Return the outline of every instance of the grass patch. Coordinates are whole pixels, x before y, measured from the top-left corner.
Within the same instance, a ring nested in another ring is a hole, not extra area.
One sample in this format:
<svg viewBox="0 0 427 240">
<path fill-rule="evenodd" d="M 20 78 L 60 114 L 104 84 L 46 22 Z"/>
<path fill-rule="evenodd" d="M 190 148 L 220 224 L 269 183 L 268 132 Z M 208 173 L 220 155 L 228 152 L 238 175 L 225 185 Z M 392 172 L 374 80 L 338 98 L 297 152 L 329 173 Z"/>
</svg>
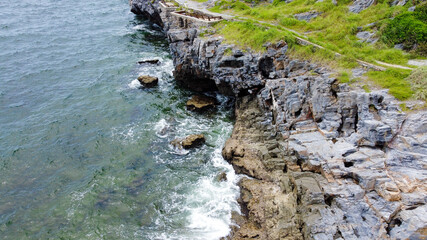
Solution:
<svg viewBox="0 0 427 240">
<path fill-rule="evenodd" d="M 264 45 L 268 42 L 276 42 L 280 40 L 283 40 L 290 44 L 294 43 L 294 38 L 288 33 L 281 31 L 276 28 L 269 28 L 261 26 L 249 21 L 243 22 L 228 22 L 224 21 L 215 25 L 218 34 L 223 35 L 227 42 L 228 42 L 244 48 L 250 48 L 256 51 L 261 52 L 265 51 Z"/>
<path fill-rule="evenodd" d="M 370 93 L 371 91 L 368 85 L 364 85 L 363 84 L 362 89 L 364 89 L 365 92 Z"/>
<path fill-rule="evenodd" d="M 427 67 L 423 67 L 415 70 L 405 79 L 411 84 L 411 88 L 414 93 L 414 98 L 425 101 L 427 100 Z"/>
<path fill-rule="evenodd" d="M 335 69 L 338 73 L 336 77 L 342 82 L 351 82 L 351 69 L 359 66 L 356 60 L 359 59 L 376 64 L 376 60 L 392 64 L 407 65 L 407 60 L 414 58 L 424 58 L 419 53 L 413 52 L 409 54 L 401 50 L 395 49 L 393 45 L 381 35 L 390 27 L 391 18 L 397 19 L 401 16 L 418 16 L 418 20 L 425 22 L 426 10 L 417 6 L 416 13 L 408 14 L 407 8 L 411 6 L 412 1 L 405 6 L 397 6 L 391 7 L 388 0 L 379 0 L 372 6 L 358 14 L 348 12 L 348 5 L 353 2 L 349 0 L 339 0 L 336 6 L 329 1 L 319 2 L 312 0 L 295 0 L 288 4 L 280 0 L 276 0 L 272 3 L 232 0 L 222 0 L 211 10 L 218 12 L 225 12 L 240 17 L 244 17 L 244 22 L 232 22 L 217 24 L 217 32 L 225 37 L 227 41 L 244 48 L 248 47 L 257 51 L 265 51 L 264 43 L 285 40 L 289 45 L 289 55 L 298 59 L 305 60 Z M 367 73 L 368 79 L 380 87 L 390 89 L 389 93 L 401 100 L 409 99 L 415 92 L 418 99 L 426 99 L 425 92 L 420 91 L 426 89 L 425 82 L 412 84 L 412 89 L 408 77 L 411 71 L 399 69 L 389 69 L 383 72 L 371 71 Z M 295 34 L 288 29 L 304 34 L 308 40 L 326 48 L 321 49 L 310 46 L 303 46 L 295 44 Z M 315 11 L 323 13 L 309 22 L 297 20 L 293 15 L 308 11 Z M 370 44 L 361 41 L 355 35 L 361 31 L 367 31 L 374 32 L 373 38 L 379 39 L 376 43 Z M 419 44 L 418 48 L 427 50 L 427 45 Z M 370 92 L 368 85 L 361 86 L 365 91 Z M 427 37 L 422 34 L 424 42 Z M 336 57 L 335 52 L 342 54 Z M 421 31 L 427 30 L 425 26 Z"/>
<path fill-rule="evenodd" d="M 356 37 L 357 31 L 377 31 L 375 38 L 380 38 L 383 30 L 389 23 L 389 19 L 403 13 L 407 12 L 406 7 L 398 6 L 390 7 L 389 1 L 381 1 L 358 14 L 349 12 L 348 5 L 353 1 L 347 0 L 338 1 L 337 7 L 330 1 L 319 2 L 312 0 L 295 0 L 290 3 L 277 0 L 270 4 L 262 2 L 255 6 L 247 4 L 246 1 L 233 0 L 229 1 L 223 0 L 212 9 L 217 12 L 228 12 L 238 16 L 243 16 L 254 20 L 271 22 L 274 25 L 280 26 L 294 30 L 307 35 L 311 41 L 331 50 L 355 58 L 374 63 L 377 60 L 393 64 L 407 65 L 406 64 L 409 57 L 414 57 L 400 50 L 395 49 L 387 43 L 382 41 L 378 41 L 374 44 L 362 42 Z M 308 22 L 296 20 L 294 15 L 298 13 L 306 12 L 313 11 L 322 12 L 322 14 Z M 417 48 L 427 50 L 427 45 L 421 45 Z"/>
<path fill-rule="evenodd" d="M 338 74 L 337 78 L 340 82 L 341 83 L 349 83 L 350 81 L 350 74 L 346 71 L 342 71 Z"/>
<path fill-rule="evenodd" d="M 411 97 L 413 93 L 411 86 L 408 81 L 404 79 L 410 75 L 410 70 L 403 70 L 389 69 L 385 71 L 370 71 L 366 74 L 370 80 L 383 88 L 387 88 L 391 94 L 400 100 L 405 100 Z"/>
</svg>

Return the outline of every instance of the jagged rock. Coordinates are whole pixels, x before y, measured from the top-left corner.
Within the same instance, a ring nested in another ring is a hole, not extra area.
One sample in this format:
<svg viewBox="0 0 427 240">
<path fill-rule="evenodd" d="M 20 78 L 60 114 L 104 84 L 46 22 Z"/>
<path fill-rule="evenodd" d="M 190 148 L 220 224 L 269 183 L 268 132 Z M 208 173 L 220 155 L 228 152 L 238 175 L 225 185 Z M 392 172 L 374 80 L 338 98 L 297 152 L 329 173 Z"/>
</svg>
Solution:
<svg viewBox="0 0 427 240">
<path fill-rule="evenodd" d="M 399 213 L 397 215 L 392 221 L 390 225 L 390 237 L 393 239 L 423 239 L 427 234 L 427 228 L 425 223 L 427 222 L 427 205 L 423 205 L 411 210 L 403 210 Z"/>
<path fill-rule="evenodd" d="M 403 50 L 404 48 L 404 44 L 400 43 L 402 44 L 397 44 L 393 47 L 396 49 Z"/>
<path fill-rule="evenodd" d="M 357 38 L 361 40 L 358 41 L 370 43 L 372 44 L 378 41 L 378 38 L 374 38 L 375 33 L 374 33 L 367 31 L 361 31 L 363 32 L 358 32 L 356 35 Z"/>
<path fill-rule="evenodd" d="M 375 1 L 373 0 L 355 0 L 351 6 L 349 6 L 349 11 L 354 13 L 358 13 L 367 8 L 371 6 Z"/>
<path fill-rule="evenodd" d="M 307 22 L 314 18 L 315 18 L 321 14 L 321 12 L 311 11 L 310 12 L 306 12 L 297 14 L 294 15 L 295 18 L 301 21 L 307 21 Z"/>
<path fill-rule="evenodd" d="M 159 2 L 157 1 L 152 1 L 134 0 L 130 0 L 131 9 L 131 13 L 132 12 L 138 15 L 142 15 L 149 19 L 152 22 L 162 27 L 164 26 L 163 21 L 159 13 L 160 13 L 159 8 L 160 10 Z"/>
<path fill-rule="evenodd" d="M 216 99 L 212 97 L 210 97 L 203 95 L 193 95 L 192 98 L 187 101 L 186 105 L 188 110 L 200 112 L 206 111 L 206 110 L 214 108 L 216 104 Z"/>
<path fill-rule="evenodd" d="M 197 147 L 201 145 L 205 142 L 205 138 L 203 134 L 193 134 L 195 135 L 190 135 L 186 137 L 183 139 L 176 139 L 171 142 L 172 145 L 178 148 L 181 148 L 188 149 Z"/>
<path fill-rule="evenodd" d="M 352 74 L 354 78 L 359 78 L 363 76 L 363 73 L 364 75 L 367 71 L 367 69 L 361 68 L 354 68 L 356 69 L 352 69 Z"/>
<path fill-rule="evenodd" d="M 142 86 L 143 85 L 145 87 L 153 87 L 157 85 L 158 83 L 158 79 L 159 78 L 150 76 L 142 75 L 144 76 L 140 76 L 139 75 L 138 80 Z"/>
<path fill-rule="evenodd" d="M 407 0 L 394 0 L 391 4 L 391 6 L 403 6 L 409 1 Z"/>
<path fill-rule="evenodd" d="M 241 228 L 234 228 L 230 239 L 254 238 L 263 239 L 394 239 L 416 238 L 425 234 L 427 188 L 425 184 L 427 180 L 427 112 L 405 114 L 400 111 L 398 104 L 386 91 L 375 91 L 367 93 L 338 82 L 331 71 L 308 62 L 291 59 L 287 56 L 288 45 L 284 42 L 265 44 L 265 54 L 243 49 L 224 43 L 222 37 L 212 36 L 198 37 L 201 31 L 190 22 L 182 24 L 157 8 L 157 1 L 148 4 L 141 0 L 134 0 L 134 5 L 155 19 L 158 14 L 170 43 L 171 52 L 175 67 L 174 78 L 184 85 L 198 91 L 217 90 L 224 94 L 236 96 L 236 120 L 231 138 L 226 143 L 222 152 L 225 159 L 230 162 L 237 173 L 249 175 L 252 179 L 244 179 L 240 182 L 241 194 L 240 202 L 244 216 L 234 218 Z M 371 0 L 356 0 L 349 10 L 358 13 L 375 2 Z"/>
</svg>

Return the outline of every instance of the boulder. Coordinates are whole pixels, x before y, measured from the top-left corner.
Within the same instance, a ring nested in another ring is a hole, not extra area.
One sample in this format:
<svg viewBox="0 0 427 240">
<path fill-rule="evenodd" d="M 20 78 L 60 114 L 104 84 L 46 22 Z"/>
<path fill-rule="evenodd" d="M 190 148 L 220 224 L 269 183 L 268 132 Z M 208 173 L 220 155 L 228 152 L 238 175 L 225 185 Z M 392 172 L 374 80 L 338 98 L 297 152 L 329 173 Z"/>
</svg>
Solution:
<svg viewBox="0 0 427 240">
<path fill-rule="evenodd" d="M 217 103 L 215 98 L 206 96 L 204 95 L 193 95 L 191 99 L 187 101 L 186 105 L 188 110 L 199 112 L 214 108 L 216 104 Z"/>
<path fill-rule="evenodd" d="M 139 83 L 145 87 L 153 87 L 157 85 L 158 83 L 158 79 L 159 78 L 150 76 L 144 75 L 138 77 L 138 81 L 141 82 Z"/>
<path fill-rule="evenodd" d="M 203 134 L 195 134 L 187 136 L 183 139 L 176 139 L 171 142 L 172 145 L 180 149 L 185 148 L 183 149 L 188 149 L 197 147 L 201 145 L 205 142 L 205 138 Z"/>
<path fill-rule="evenodd" d="M 351 6 L 349 6 L 349 11 L 354 13 L 358 13 L 362 11 L 372 5 L 375 1 L 373 0 L 355 0 Z"/>
<path fill-rule="evenodd" d="M 359 42 L 366 42 L 372 44 L 378 41 L 378 38 L 374 38 L 375 34 L 374 32 L 365 31 L 361 31 L 363 32 L 358 32 L 356 35 L 357 38 L 360 39 Z"/>
<path fill-rule="evenodd" d="M 320 15 L 322 13 L 314 11 L 308 11 L 310 12 L 306 12 L 297 14 L 294 15 L 295 18 L 301 21 L 307 21 L 307 22 L 316 17 Z"/>
</svg>

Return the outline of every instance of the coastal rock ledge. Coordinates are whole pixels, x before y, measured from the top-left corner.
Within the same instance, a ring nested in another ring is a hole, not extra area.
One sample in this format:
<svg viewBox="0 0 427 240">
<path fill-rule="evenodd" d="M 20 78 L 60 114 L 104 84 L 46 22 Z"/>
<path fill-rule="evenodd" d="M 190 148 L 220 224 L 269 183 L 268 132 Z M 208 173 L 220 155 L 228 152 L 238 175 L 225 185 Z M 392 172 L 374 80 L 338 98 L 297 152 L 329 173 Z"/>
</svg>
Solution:
<svg viewBox="0 0 427 240">
<path fill-rule="evenodd" d="M 226 43 L 218 36 L 201 36 L 200 26 L 208 27 L 205 22 L 190 17 L 172 13 L 174 9 L 154 0 L 131 0 L 132 11 L 145 16 L 158 25 L 162 27 L 169 41 L 175 68 L 174 76 L 178 82 L 196 91 L 217 90 L 224 94 L 236 97 L 236 120 L 232 135 L 223 148 L 223 157 L 232 164 L 236 172 L 251 177 L 242 179 L 240 183 L 241 195 L 239 200 L 243 216 L 233 213 L 233 219 L 238 226 L 232 226 L 232 232 L 224 239 L 427 239 L 427 111 L 404 113 L 399 109 L 398 102 L 385 91 L 364 92 L 339 83 L 332 75 L 332 70 L 319 67 L 309 62 L 288 58 L 286 42 L 281 42 L 267 45 L 265 53 L 244 51 Z"/>
</svg>

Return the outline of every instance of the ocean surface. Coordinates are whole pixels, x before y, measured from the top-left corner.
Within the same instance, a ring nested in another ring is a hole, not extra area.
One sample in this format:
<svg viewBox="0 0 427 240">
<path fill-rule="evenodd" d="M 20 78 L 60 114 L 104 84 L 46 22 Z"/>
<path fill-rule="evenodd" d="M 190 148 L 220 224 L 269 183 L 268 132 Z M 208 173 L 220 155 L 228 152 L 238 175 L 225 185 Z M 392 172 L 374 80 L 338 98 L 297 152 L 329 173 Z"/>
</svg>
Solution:
<svg viewBox="0 0 427 240">
<path fill-rule="evenodd" d="M 217 239 L 228 234 L 231 212 L 240 210 L 236 201 L 239 191 L 236 183 L 238 179 L 231 166 L 222 159 L 221 150 L 232 129 L 232 100 L 211 92 L 221 103 L 217 111 L 205 114 L 192 113 L 185 109 L 185 103 L 193 93 L 176 85 L 172 75 L 173 66 L 164 35 L 154 26 L 129 12 L 128 0 L 77 0 L 71 1 L 55 0 L 1 0 L 0 5 L 0 239 Z M 185 151 L 173 148 L 170 143 L 173 139 L 196 133 L 204 133 L 207 139 L 206 145 L 195 150 Z M 141 89 L 136 79 L 142 73 L 160 77 L 159 86 L 151 89 Z M 138 65 L 138 60 L 160 58 L 160 65 Z M 220 172 L 227 172 L 227 181 L 221 182 L 216 179 Z"/>
</svg>

